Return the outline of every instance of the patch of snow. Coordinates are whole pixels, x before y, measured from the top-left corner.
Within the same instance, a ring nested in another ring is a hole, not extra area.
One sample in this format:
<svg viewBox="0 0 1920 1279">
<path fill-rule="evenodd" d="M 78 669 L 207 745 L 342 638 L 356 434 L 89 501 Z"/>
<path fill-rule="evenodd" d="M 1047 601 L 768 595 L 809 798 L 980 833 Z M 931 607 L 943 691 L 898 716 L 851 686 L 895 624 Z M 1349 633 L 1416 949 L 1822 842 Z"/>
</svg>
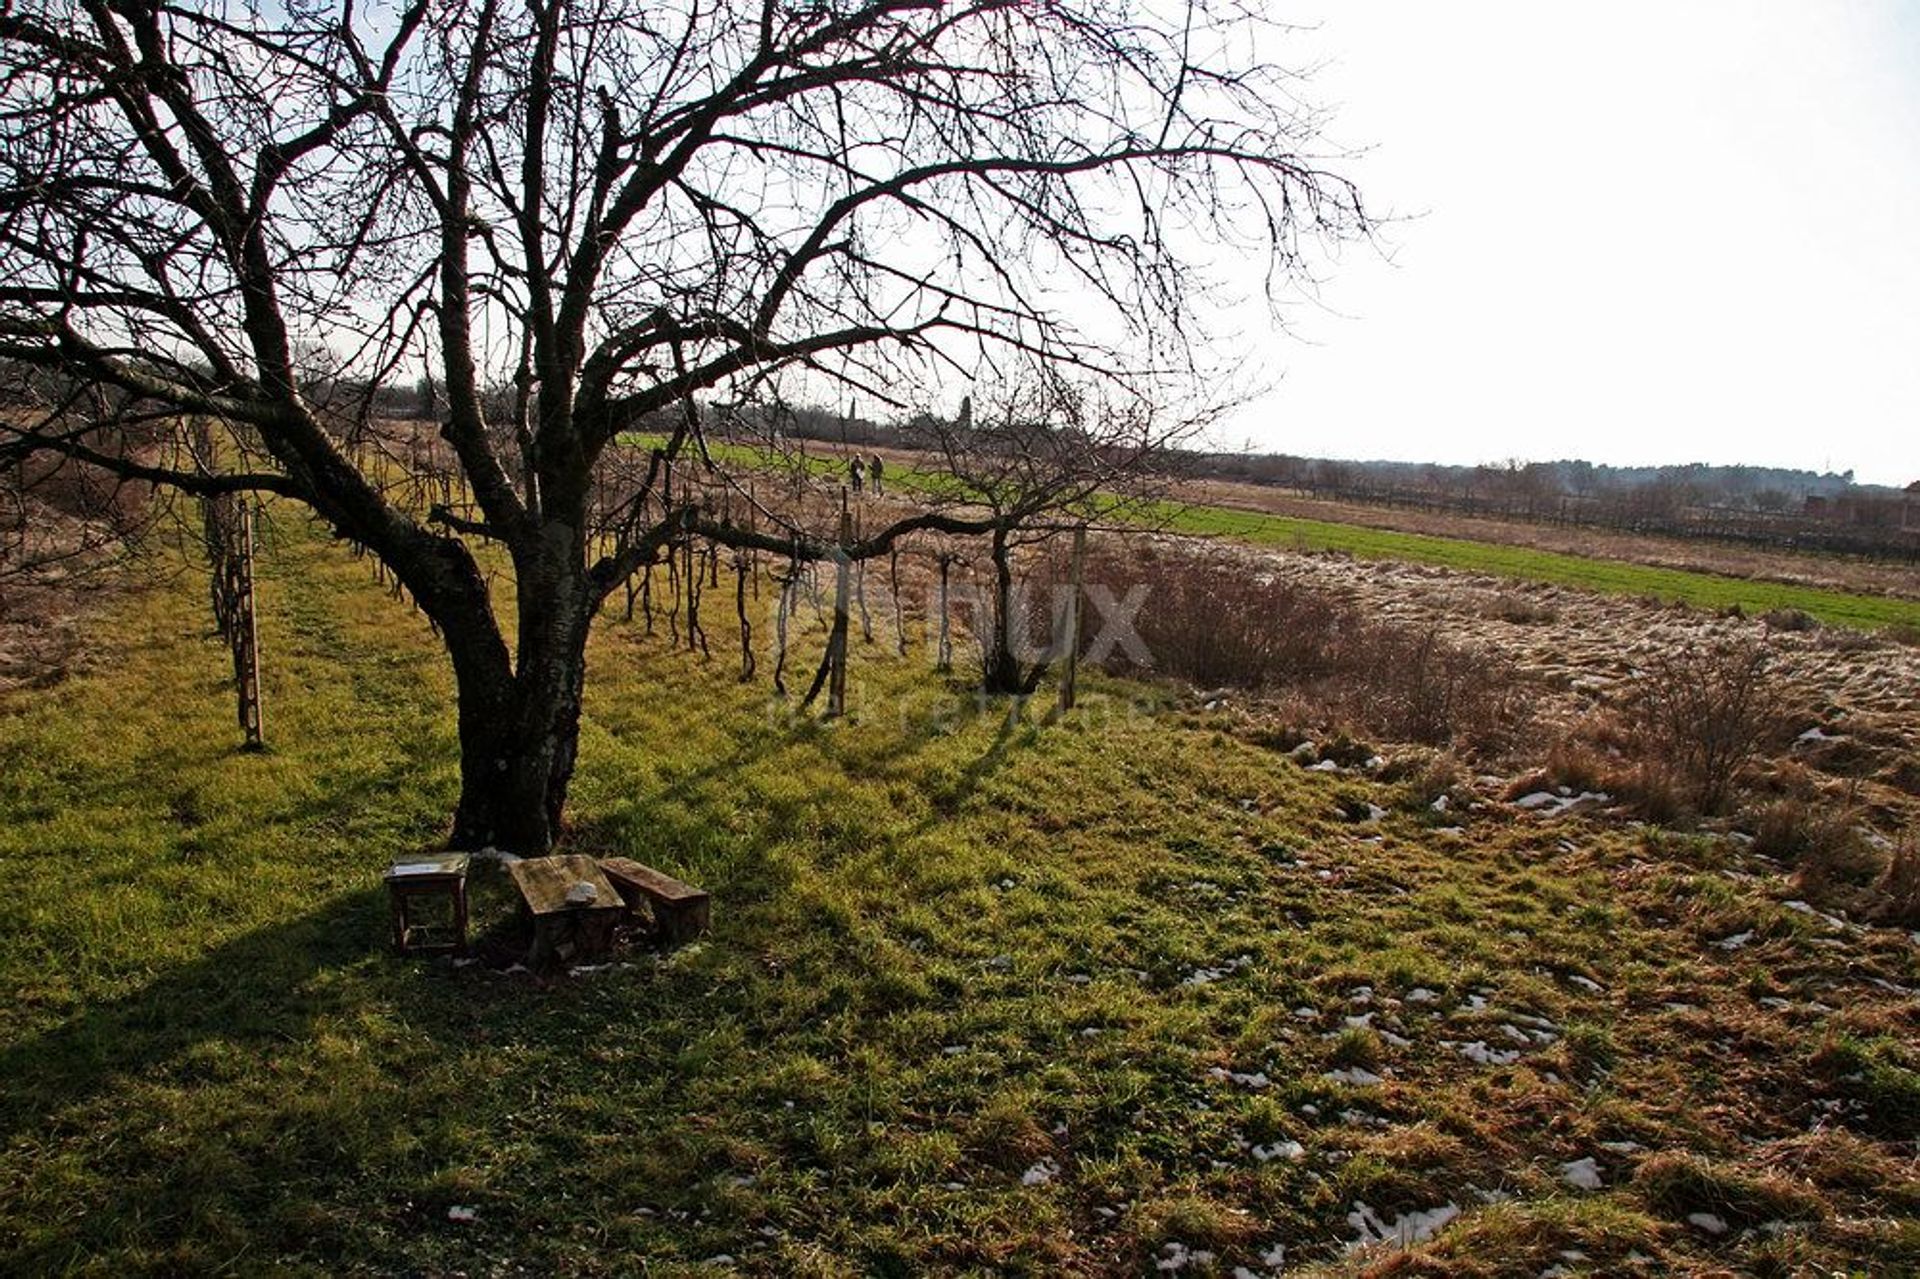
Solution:
<svg viewBox="0 0 1920 1279">
<path fill-rule="evenodd" d="M 1838 740 L 1841 735 L 1835 734 L 1827 734 L 1820 725 L 1815 725 L 1798 735 L 1795 740 L 1798 743 L 1806 743 Z"/>
<path fill-rule="evenodd" d="M 1190 1265 L 1202 1269 L 1211 1266 L 1216 1257 L 1210 1250 L 1190 1249 L 1181 1242 L 1168 1242 L 1161 1250 L 1161 1257 L 1155 1261 L 1155 1270 L 1168 1273 L 1177 1273 Z"/>
<path fill-rule="evenodd" d="M 1022 1174 L 1021 1182 L 1023 1186 L 1030 1187 L 1047 1184 L 1059 1175 L 1060 1168 L 1057 1162 L 1049 1157 L 1043 1157 Z"/>
<path fill-rule="evenodd" d="M 1451 1202 L 1429 1210 L 1407 1212 L 1390 1223 L 1385 1222 L 1365 1203 L 1356 1200 L 1347 1222 L 1358 1231 L 1359 1237 L 1348 1245 L 1350 1249 L 1378 1243 L 1389 1243 L 1401 1248 L 1425 1241 L 1461 1214 L 1459 1207 Z"/>
<path fill-rule="evenodd" d="M 1327 1080 L 1357 1086 L 1368 1086 L 1377 1085 L 1383 1082 L 1383 1076 L 1357 1066 L 1324 1072 L 1322 1077 Z"/>
<path fill-rule="evenodd" d="M 1538 791 L 1524 796 L 1513 802 L 1520 808 L 1547 816 L 1558 816 L 1578 806 L 1594 807 L 1611 803 L 1612 797 L 1609 793 L 1596 791 L 1584 791 L 1576 795 L 1563 787 L 1560 792 Z"/>
<path fill-rule="evenodd" d="M 1227 977 L 1242 968 L 1249 966 L 1254 962 L 1252 954 L 1240 954 L 1217 967 L 1207 968 L 1198 968 L 1182 979 L 1181 985 L 1189 987 L 1201 986 Z"/>
<path fill-rule="evenodd" d="M 1326 759 L 1312 765 L 1307 766 L 1307 771 L 1324 772 L 1340 772 L 1340 766 L 1334 760 Z"/>
<path fill-rule="evenodd" d="M 1519 1060 L 1521 1054 L 1519 1050 L 1500 1050 L 1491 1048 L 1483 1041 L 1474 1041 L 1463 1043 L 1443 1042 L 1442 1046 L 1453 1048 L 1462 1056 L 1480 1065 L 1501 1066 L 1509 1065 Z"/>
<path fill-rule="evenodd" d="M 1598 1168 L 1597 1161 L 1592 1157 L 1587 1157 L 1561 1164 L 1561 1177 L 1564 1182 L 1578 1189 L 1591 1191 L 1600 1189 L 1604 1183 Z"/>
<path fill-rule="evenodd" d="M 469 1224 L 475 1222 L 477 1218 L 477 1210 L 471 1206 L 461 1205 L 451 1205 L 447 1211 L 447 1220 L 454 1223 L 463 1224 Z"/>
<path fill-rule="evenodd" d="M 1747 945 L 1752 939 L 1755 934 L 1751 929 L 1715 941 L 1711 943 L 1714 947 L 1729 951 L 1740 949 Z"/>
<path fill-rule="evenodd" d="M 1267 1162 L 1277 1158 L 1292 1161 L 1297 1161 L 1305 1156 L 1305 1148 L 1300 1142 L 1284 1139 L 1265 1145 L 1254 1145 L 1251 1149 L 1251 1153 L 1255 1159 L 1261 1162 Z"/>
</svg>

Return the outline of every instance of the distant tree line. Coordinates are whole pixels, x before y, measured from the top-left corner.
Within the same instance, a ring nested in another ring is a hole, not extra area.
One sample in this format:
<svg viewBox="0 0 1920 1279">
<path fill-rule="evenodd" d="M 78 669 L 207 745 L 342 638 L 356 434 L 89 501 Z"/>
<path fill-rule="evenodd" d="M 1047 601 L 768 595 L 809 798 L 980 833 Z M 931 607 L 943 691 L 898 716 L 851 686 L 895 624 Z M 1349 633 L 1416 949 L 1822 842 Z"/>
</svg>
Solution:
<svg viewBox="0 0 1920 1279">
<path fill-rule="evenodd" d="M 1611 530 L 1719 540 L 1758 546 L 1911 561 L 1920 560 L 1920 493 L 1855 482 L 1854 473 L 1739 465 L 1614 466 L 1575 459 L 1474 465 L 1324 459 L 1276 453 L 1181 452 L 1177 462 L 1186 477 L 1271 486 L 1315 497 L 1403 508 L 1606 528 Z M 756 405 L 733 416 L 746 431 L 858 447 L 912 447 L 933 419 L 927 415 L 894 425 L 861 417 L 855 407 L 839 410 L 810 406 Z"/>
</svg>

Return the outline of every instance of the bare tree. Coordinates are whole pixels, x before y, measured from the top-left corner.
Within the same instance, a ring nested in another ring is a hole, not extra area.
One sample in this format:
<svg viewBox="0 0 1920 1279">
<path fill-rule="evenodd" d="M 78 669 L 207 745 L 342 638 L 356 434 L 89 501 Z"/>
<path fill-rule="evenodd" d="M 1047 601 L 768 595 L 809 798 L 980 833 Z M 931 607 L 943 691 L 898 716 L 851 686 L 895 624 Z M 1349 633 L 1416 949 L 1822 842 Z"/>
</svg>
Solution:
<svg viewBox="0 0 1920 1279">
<path fill-rule="evenodd" d="M 1256 45 L 1240 9 L 1203 3 L 1139 12 L 1098 0 L 944 5 L 924 1 L 406 0 L 398 4 L 17 0 L 0 9 L 0 358 L 59 375 L 31 418 L 0 429 L 0 450 L 54 452 L 200 496 L 250 490 L 306 504 L 340 536 L 379 555 L 440 629 L 456 675 L 463 784 L 451 840 L 540 851 L 555 838 L 575 758 L 588 626 L 606 596 L 693 526 L 738 545 L 735 522 L 665 496 L 668 478 L 702 450 L 697 396 L 736 402 L 777 374 L 887 404 L 943 366 L 970 372 L 1010 354 L 1114 375 L 1191 367 L 1192 244 L 1225 242 L 1258 254 L 1270 286 L 1292 276 L 1317 239 L 1366 229 L 1354 191 L 1311 154 L 1317 127 L 1280 71 L 1236 53 Z M 218 465 L 196 469 L 183 452 L 120 458 L 93 443 L 114 421 L 191 419 L 221 428 Z M 598 470 L 630 429 L 665 422 L 669 435 L 617 517 L 589 527 Z M 432 373 L 442 446 L 394 448 L 376 415 L 379 394 Z M 473 553 L 479 540 L 503 546 L 516 586 L 512 617 L 499 617 Z M 984 527 L 932 511 L 865 539 L 878 554 L 915 526 Z M 753 536 L 807 555 L 826 549 L 761 525 Z"/>
<path fill-rule="evenodd" d="M 941 477 L 928 486 L 931 505 L 980 513 L 986 529 L 989 582 L 976 625 L 981 648 L 983 689 L 992 694 L 1029 695 L 1058 654 L 1060 635 L 1037 647 L 1033 643 L 1038 620 L 1016 573 L 1021 551 L 1048 543 L 1074 528 L 1142 521 L 1167 501 L 1178 473 L 1178 445 L 1197 434 L 1201 422 L 1166 418 L 1142 402 L 1099 397 L 1061 379 L 1045 376 L 986 394 L 977 409 L 970 400 L 963 419 L 949 423 L 922 414 L 907 434 L 941 465 Z"/>
</svg>

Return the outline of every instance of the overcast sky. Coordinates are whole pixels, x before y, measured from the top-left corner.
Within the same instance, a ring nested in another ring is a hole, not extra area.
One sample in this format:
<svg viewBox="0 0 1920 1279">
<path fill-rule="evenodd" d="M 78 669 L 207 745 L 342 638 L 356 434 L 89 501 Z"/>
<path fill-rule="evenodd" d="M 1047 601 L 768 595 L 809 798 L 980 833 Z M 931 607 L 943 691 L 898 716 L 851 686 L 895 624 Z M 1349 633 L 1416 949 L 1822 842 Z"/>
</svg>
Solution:
<svg viewBox="0 0 1920 1279">
<path fill-rule="evenodd" d="M 1612 3 L 1287 0 L 1284 11 L 1316 29 L 1276 45 L 1289 65 L 1324 59 L 1309 97 L 1337 108 L 1333 139 L 1369 151 L 1351 166 L 1376 210 L 1404 216 L 1387 230 L 1393 262 L 1353 249 L 1327 268 L 1319 304 L 1289 308 L 1293 339 L 1269 335 L 1248 311 L 1249 370 L 1274 388 L 1228 420 L 1221 443 L 1317 455 L 1471 462 L 1575 456 L 1616 463 L 1741 462 L 1855 471 L 1862 482 L 1920 480 L 1920 4 L 1912 0 Z"/>
</svg>

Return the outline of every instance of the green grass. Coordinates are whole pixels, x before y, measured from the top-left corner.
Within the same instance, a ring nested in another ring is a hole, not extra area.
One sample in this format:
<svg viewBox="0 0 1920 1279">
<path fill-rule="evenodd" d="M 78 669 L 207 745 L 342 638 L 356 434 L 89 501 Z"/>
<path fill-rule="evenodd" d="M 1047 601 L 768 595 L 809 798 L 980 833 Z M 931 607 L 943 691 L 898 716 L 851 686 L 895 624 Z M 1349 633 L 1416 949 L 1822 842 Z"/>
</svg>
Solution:
<svg viewBox="0 0 1920 1279">
<path fill-rule="evenodd" d="M 1167 528 L 1178 532 L 1234 539 L 1260 545 L 1338 552 L 1368 559 L 1394 559 L 1606 593 L 1645 597 L 1718 612 L 1737 607 L 1748 613 L 1797 608 L 1828 624 L 1871 630 L 1897 624 L 1920 626 L 1920 601 L 1868 595 L 1565 554 L 1529 548 L 1223 508 L 1167 506 L 1163 511 Z"/>
<path fill-rule="evenodd" d="M 283 519 L 261 568 L 269 752 L 243 753 L 191 573 L 142 593 L 104 622 L 106 659 L 61 686 L 0 703 L 0 868 L 12 888 L 0 948 L 0 1271 L 105 1273 L 1149 1273 L 1170 1242 L 1215 1253 L 1222 1274 L 1284 1244 L 1288 1263 L 1340 1267 L 1356 1201 L 1386 1218 L 1454 1201 L 1466 1214 L 1427 1248 L 1455 1266 L 1536 1273 L 1573 1248 L 1618 1271 L 1635 1252 L 1665 1271 L 1748 1265 L 1779 1239 L 1704 1236 L 1673 1214 L 1727 1187 L 1760 1189 L 1815 1116 L 1847 1140 L 1844 1177 L 1792 1195 L 1794 1246 L 1810 1266 L 1894 1273 L 1920 1266 L 1915 1197 L 1883 1122 L 1906 1114 L 1913 1004 L 1871 982 L 1916 980 L 1905 935 L 1879 932 L 1832 949 L 1771 879 L 1727 880 L 1738 851 L 1593 825 L 1476 815 L 1464 835 L 1437 831 L 1419 799 L 1356 775 L 1316 774 L 1140 687 L 1093 678 L 1080 710 L 1051 725 L 986 704 L 885 644 L 856 647 L 850 720 L 821 725 L 633 626 L 609 620 L 596 637 L 573 814 L 575 847 L 636 855 L 714 891 L 714 934 L 693 948 L 556 981 L 389 955 L 379 870 L 439 836 L 456 786 L 448 675 L 427 628 L 333 545 Z M 1501 1067 L 1468 1062 L 1448 1042 L 1506 1047 L 1515 1017 L 1543 1017 L 1567 1032 Z M 1634 1166 L 1659 1153 L 1712 1173 L 1636 1184 Z M 1559 1165 L 1598 1153 L 1607 1187 L 1573 1192 Z M 507 916 L 496 873 L 476 876 L 481 926 Z M 1355 795 L 1391 809 L 1376 829 L 1338 816 Z M 1333 1082 L 1324 1072 L 1360 1066 L 1386 1075 L 1377 1087 Z M 1724 952 L 1706 941 L 1750 927 L 1754 945 Z M 1297 1140 L 1300 1160 L 1255 1153 Z M 716 656 L 731 631 L 709 619 Z"/>
<path fill-rule="evenodd" d="M 1776 610 L 1800 610 L 1827 624 L 1870 630 L 1896 625 L 1920 628 L 1920 601 L 1654 566 L 1627 561 L 1572 555 L 1504 544 L 1397 531 L 1360 525 L 1269 514 L 1235 508 L 1158 502 L 1124 517 L 1174 532 L 1312 552 L 1335 552 L 1365 559 L 1398 560 L 1598 592 L 1655 599 L 1716 612 L 1737 608 L 1751 615 Z M 951 481 L 925 469 L 894 465 L 886 471 L 886 483 L 897 490 L 929 494 L 950 491 Z M 749 465 L 765 464 L 766 454 L 743 446 L 715 445 L 716 460 Z M 804 462 L 809 474 L 844 476 L 844 463 L 836 456 L 809 455 Z"/>
</svg>

